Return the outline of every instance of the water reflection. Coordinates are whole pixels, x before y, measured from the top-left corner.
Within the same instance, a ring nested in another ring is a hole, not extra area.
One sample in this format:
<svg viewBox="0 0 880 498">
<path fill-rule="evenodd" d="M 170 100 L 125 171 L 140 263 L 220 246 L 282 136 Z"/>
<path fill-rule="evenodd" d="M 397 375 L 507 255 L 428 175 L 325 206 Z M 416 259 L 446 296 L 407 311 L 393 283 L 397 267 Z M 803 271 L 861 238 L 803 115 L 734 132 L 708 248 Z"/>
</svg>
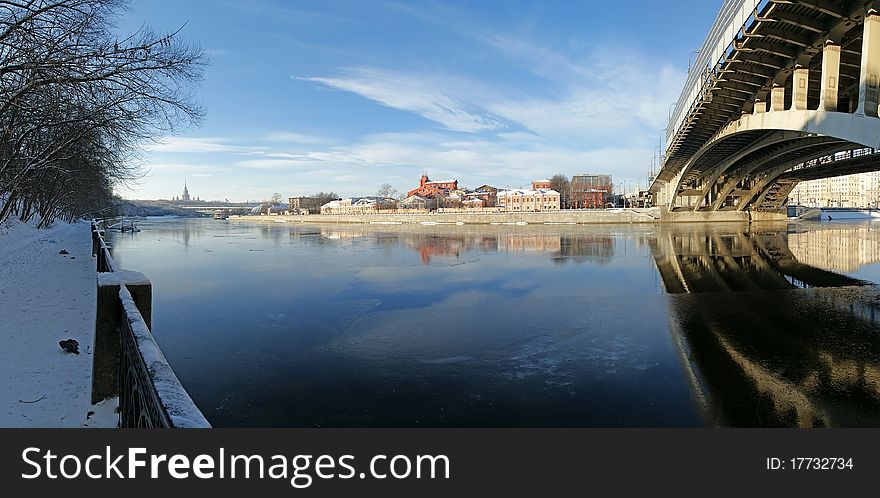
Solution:
<svg viewBox="0 0 880 498">
<path fill-rule="evenodd" d="M 554 262 L 561 263 L 565 262 L 607 264 L 614 258 L 614 239 L 610 234 L 588 235 L 573 233 L 548 234 L 543 226 L 522 227 L 474 226 L 436 227 L 428 228 L 410 225 L 373 226 L 353 225 L 341 227 L 321 227 L 314 234 L 333 241 L 348 241 L 349 246 L 356 240 L 387 247 L 394 245 L 405 247 L 419 254 L 423 265 L 430 265 L 432 260 L 458 259 L 469 254 L 490 253 L 534 253 L 549 256 Z M 292 240 L 301 236 L 303 227 L 294 225 L 289 233 Z"/>
<path fill-rule="evenodd" d="M 709 424 L 743 426 L 794 426 L 803 427 L 880 425 L 880 313 L 878 295 L 873 286 L 863 288 L 860 280 L 803 264 L 794 255 L 787 241 L 794 235 L 803 248 L 803 232 L 790 234 L 783 230 L 760 230 L 745 228 L 720 232 L 702 227 L 689 229 L 675 228 L 664 230 L 652 245 L 652 251 L 669 296 L 671 332 L 680 352 L 695 397 L 702 408 Z M 860 227 L 836 228 L 833 233 L 842 241 L 860 237 Z M 816 234 L 813 239 L 825 239 L 825 234 Z"/>
<path fill-rule="evenodd" d="M 788 243 L 793 254 L 802 263 L 829 270 L 844 272 L 855 272 L 864 266 L 880 261 L 880 227 L 870 224 L 818 226 L 814 224 L 806 224 L 788 235 Z"/>
</svg>

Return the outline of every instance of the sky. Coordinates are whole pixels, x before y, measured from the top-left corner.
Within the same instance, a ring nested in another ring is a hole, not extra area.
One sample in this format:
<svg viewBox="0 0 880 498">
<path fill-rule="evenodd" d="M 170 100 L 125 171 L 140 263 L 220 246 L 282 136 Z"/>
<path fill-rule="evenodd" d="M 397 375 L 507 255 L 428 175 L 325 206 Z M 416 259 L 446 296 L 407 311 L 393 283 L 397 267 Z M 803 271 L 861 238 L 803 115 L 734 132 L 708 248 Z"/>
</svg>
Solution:
<svg viewBox="0 0 880 498">
<path fill-rule="evenodd" d="M 700 47 L 721 6 L 721 0 L 662 2 L 639 0 L 623 2 L 576 1 L 431 1 L 135 0 L 120 20 L 120 33 L 132 32 L 145 24 L 160 33 L 182 28 L 182 39 L 203 47 L 211 59 L 197 97 L 208 113 L 200 125 L 148 145 L 139 162 L 146 174 L 136 185 L 118 188 L 117 194 L 129 199 L 168 199 L 181 194 L 185 181 L 191 195 L 207 200 L 264 200 L 279 192 L 283 198 L 332 191 L 342 196 L 372 195 L 386 182 L 402 193 L 417 186 L 422 171 L 437 180 L 456 178 L 461 186 L 523 187 L 554 174 L 610 173 L 625 190 L 644 185 L 666 125 L 670 106 L 679 98 L 692 52 Z"/>
</svg>

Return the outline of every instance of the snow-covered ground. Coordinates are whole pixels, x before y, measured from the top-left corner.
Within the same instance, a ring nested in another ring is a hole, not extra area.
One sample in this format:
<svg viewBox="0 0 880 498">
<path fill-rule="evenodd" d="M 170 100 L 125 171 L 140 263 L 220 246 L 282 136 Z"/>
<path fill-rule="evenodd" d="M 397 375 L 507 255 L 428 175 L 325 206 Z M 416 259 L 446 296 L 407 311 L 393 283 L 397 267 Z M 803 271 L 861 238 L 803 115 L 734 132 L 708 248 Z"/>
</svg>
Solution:
<svg viewBox="0 0 880 498">
<path fill-rule="evenodd" d="M 95 327 L 96 287 L 95 261 L 91 254 L 90 225 L 86 222 L 68 224 L 58 222 L 50 229 L 38 230 L 32 224 L 14 223 L 8 226 L 0 226 L 0 427 L 112 427 L 116 426 L 115 401 L 111 400 L 94 407 L 90 402 L 93 336 Z M 59 340 L 74 339 L 79 343 L 80 355 L 66 352 L 59 346 Z"/>
</svg>

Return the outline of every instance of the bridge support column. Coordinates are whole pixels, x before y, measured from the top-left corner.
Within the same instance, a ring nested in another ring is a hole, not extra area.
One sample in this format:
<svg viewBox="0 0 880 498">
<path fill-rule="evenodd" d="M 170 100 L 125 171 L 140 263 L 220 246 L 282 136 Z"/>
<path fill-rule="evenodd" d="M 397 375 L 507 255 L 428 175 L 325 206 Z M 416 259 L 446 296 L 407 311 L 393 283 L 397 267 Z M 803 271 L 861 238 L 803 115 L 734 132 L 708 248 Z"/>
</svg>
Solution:
<svg viewBox="0 0 880 498">
<path fill-rule="evenodd" d="M 766 112 L 767 108 L 767 106 L 766 102 L 758 98 L 755 101 L 753 112 L 753 114 L 760 114 Z"/>
<path fill-rule="evenodd" d="M 778 85 L 774 85 L 771 91 L 771 111 L 785 111 L 785 87 Z"/>
<path fill-rule="evenodd" d="M 793 108 L 796 110 L 807 110 L 807 100 L 809 84 L 809 69 L 797 65 L 793 75 Z"/>
<path fill-rule="evenodd" d="M 880 15 L 877 11 L 872 9 L 867 14 L 864 21 L 861 60 L 861 68 L 859 92 L 859 104 L 855 114 L 878 117 L 878 104 L 880 104 Z"/>
<path fill-rule="evenodd" d="M 829 40 L 825 44 L 823 51 L 823 55 L 821 81 L 820 104 L 819 109 L 836 113 L 838 105 L 838 88 L 841 51 L 841 47 Z"/>
</svg>

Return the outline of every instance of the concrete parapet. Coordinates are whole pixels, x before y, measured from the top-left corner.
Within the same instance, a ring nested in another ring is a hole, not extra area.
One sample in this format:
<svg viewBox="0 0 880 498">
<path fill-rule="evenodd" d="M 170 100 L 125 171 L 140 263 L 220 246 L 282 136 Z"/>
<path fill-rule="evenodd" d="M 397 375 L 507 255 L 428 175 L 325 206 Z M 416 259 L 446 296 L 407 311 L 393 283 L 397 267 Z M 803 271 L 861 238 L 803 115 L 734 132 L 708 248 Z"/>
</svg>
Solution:
<svg viewBox="0 0 880 498">
<path fill-rule="evenodd" d="M 695 211 L 688 209 L 674 212 L 664 211 L 662 214 L 662 223 L 701 223 L 734 222 L 744 223 L 753 222 L 772 222 L 787 221 L 787 216 L 785 212 L 757 211 L 748 212 L 742 211 Z"/>
<path fill-rule="evenodd" d="M 121 326 L 124 319 L 120 301 L 120 286 L 124 285 L 129 291 L 148 327 L 151 327 L 152 289 L 150 280 L 140 272 L 126 271 L 107 273 L 98 273 L 97 284 L 96 328 L 93 349 L 92 402 L 96 403 L 104 399 L 119 395 L 120 385 L 119 371 L 121 354 Z"/>
<path fill-rule="evenodd" d="M 754 222 L 771 222 L 788 221 L 788 217 L 786 212 L 782 211 L 752 211 L 751 214 L 751 220 Z"/>
</svg>

